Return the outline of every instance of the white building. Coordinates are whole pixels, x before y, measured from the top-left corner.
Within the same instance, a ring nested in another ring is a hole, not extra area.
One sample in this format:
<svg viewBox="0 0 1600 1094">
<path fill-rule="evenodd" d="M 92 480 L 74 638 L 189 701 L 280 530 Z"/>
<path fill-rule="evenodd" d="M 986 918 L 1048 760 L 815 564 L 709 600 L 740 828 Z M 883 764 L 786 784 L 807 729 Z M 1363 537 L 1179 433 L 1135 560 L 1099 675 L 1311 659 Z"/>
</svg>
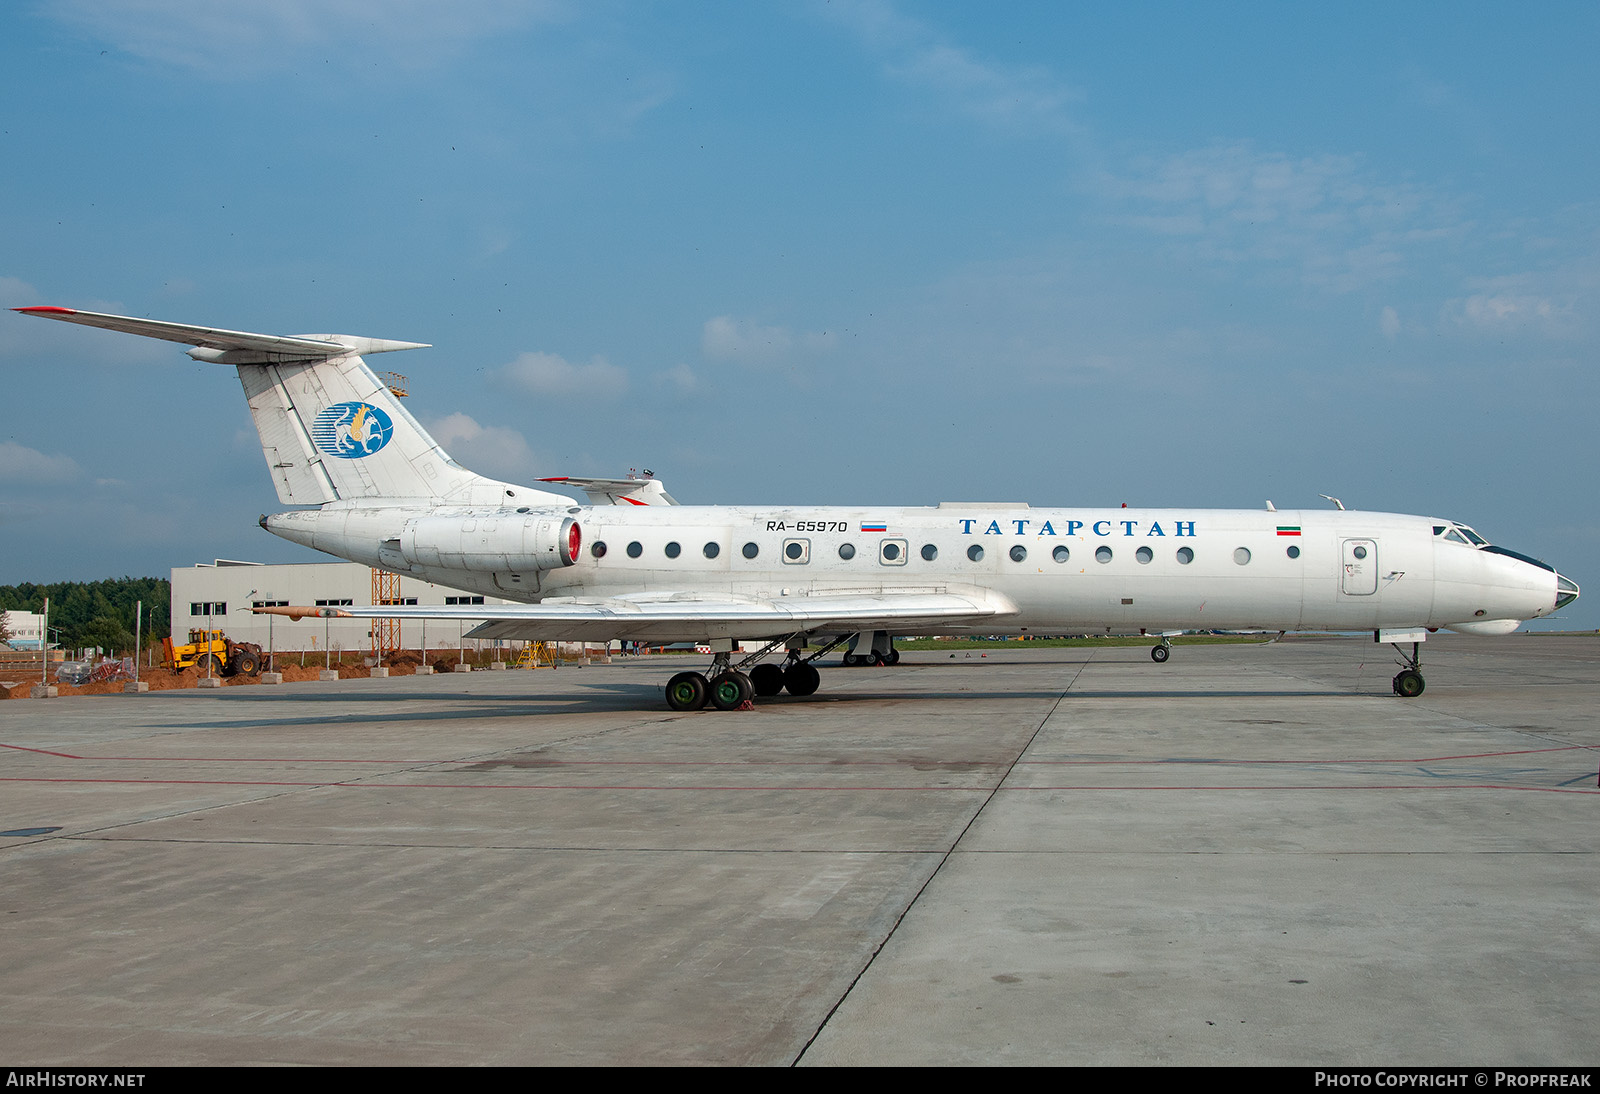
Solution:
<svg viewBox="0 0 1600 1094">
<path fill-rule="evenodd" d="M 6 629 L 10 635 L 9 644 L 13 649 L 24 650 L 39 650 L 43 624 L 42 614 L 20 611 L 7 611 L 2 613 L 6 623 Z"/>
<path fill-rule="evenodd" d="M 309 618 L 297 621 L 281 616 L 254 614 L 252 606 L 363 606 L 375 603 L 372 569 L 350 562 L 270 565 L 219 559 L 212 563 L 171 570 L 171 623 L 174 642 L 186 643 L 190 629 L 219 629 L 235 641 L 255 642 L 280 654 L 306 652 L 370 651 L 376 620 Z M 479 622 L 470 618 L 465 620 L 405 621 L 399 625 L 400 649 L 419 650 L 425 638 L 429 650 L 493 648 L 496 642 L 477 643 L 462 637 Z M 516 603 L 506 599 L 473 594 L 401 576 L 397 600 L 403 604 L 448 606 Z"/>
</svg>

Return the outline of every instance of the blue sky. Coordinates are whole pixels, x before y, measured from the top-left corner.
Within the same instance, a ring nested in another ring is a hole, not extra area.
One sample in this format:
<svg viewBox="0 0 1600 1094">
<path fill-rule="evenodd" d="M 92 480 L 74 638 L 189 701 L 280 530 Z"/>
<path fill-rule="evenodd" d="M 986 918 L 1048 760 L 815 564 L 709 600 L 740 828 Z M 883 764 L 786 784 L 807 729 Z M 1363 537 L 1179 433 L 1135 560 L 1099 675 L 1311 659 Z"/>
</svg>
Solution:
<svg viewBox="0 0 1600 1094">
<path fill-rule="evenodd" d="M 1600 582 L 1593 429 L 1600 262 L 1595 5 L 1354 4 L 548 3 L 394 0 L 43 0 L 0 12 L 0 305 L 56 304 L 273 333 L 338 332 L 428 342 L 436 348 L 374 359 L 410 375 L 412 410 L 464 464 L 510 479 L 653 468 L 683 502 L 927 504 L 960 499 L 1026 500 L 1038 505 L 1319 506 L 1325 492 L 1355 507 L 1452 517 L 1587 582 Z M 315 556 L 258 530 L 256 515 L 279 508 L 231 370 L 189 362 L 176 346 L 1 315 L 0 584 L 152 573 L 218 556 L 289 562 Z M 1600 596 L 1566 612 L 1567 626 L 1600 626 Z"/>
</svg>

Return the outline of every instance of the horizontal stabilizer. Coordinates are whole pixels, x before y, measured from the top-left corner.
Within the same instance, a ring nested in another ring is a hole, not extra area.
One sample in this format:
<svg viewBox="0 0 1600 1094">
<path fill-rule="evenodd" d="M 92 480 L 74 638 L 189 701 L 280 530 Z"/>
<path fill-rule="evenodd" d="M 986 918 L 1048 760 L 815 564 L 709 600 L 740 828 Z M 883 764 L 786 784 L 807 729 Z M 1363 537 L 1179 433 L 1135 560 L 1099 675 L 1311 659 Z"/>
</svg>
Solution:
<svg viewBox="0 0 1600 1094">
<path fill-rule="evenodd" d="M 418 348 L 426 348 L 427 344 L 330 334 L 277 336 L 91 312 L 55 306 L 36 306 L 12 309 L 20 313 L 159 339 L 197 347 L 188 355 L 197 360 L 231 364 L 266 363 L 316 359 Z"/>
<path fill-rule="evenodd" d="M 677 501 L 666 492 L 660 481 L 651 477 L 606 478 L 594 477 L 561 476 L 544 478 L 540 481 L 578 488 L 584 491 L 592 505 L 678 505 Z"/>
</svg>

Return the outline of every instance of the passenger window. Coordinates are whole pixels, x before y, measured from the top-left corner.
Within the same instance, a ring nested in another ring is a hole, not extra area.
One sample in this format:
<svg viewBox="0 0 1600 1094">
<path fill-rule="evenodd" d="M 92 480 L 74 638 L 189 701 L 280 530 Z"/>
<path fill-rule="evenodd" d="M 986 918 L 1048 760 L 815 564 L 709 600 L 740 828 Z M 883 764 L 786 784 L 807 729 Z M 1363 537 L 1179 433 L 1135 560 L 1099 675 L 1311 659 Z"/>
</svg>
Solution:
<svg viewBox="0 0 1600 1094">
<path fill-rule="evenodd" d="M 1179 563 L 1185 565 L 1191 564 L 1194 558 L 1194 553 L 1191 548 L 1186 546 L 1178 549 L 1176 553 L 1176 558 Z"/>
<path fill-rule="evenodd" d="M 982 560 L 984 556 L 984 550 L 979 544 L 972 544 L 967 551 L 967 557 L 972 561 L 976 562 Z"/>
<path fill-rule="evenodd" d="M 642 544 L 636 540 L 627 545 L 626 552 L 629 557 L 637 559 L 642 555 Z"/>
<path fill-rule="evenodd" d="M 1027 556 L 1027 550 L 1023 545 L 1017 544 L 1012 547 L 1009 552 L 1009 556 L 1013 562 L 1023 562 Z"/>
<path fill-rule="evenodd" d="M 666 555 L 669 559 L 676 559 L 681 554 L 681 546 L 677 541 L 667 543 L 664 550 Z"/>
<path fill-rule="evenodd" d="M 1108 546 L 1103 545 L 1097 548 L 1095 555 L 1097 561 L 1103 564 L 1111 561 L 1113 557 L 1112 549 Z"/>
</svg>

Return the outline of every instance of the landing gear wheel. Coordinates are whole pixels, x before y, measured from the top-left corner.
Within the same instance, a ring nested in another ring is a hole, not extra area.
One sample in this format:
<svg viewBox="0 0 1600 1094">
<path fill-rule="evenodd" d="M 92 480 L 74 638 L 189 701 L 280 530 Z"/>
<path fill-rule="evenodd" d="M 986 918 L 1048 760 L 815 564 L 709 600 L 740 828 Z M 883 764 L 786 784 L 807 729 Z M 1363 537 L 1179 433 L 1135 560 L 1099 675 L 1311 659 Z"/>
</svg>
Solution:
<svg viewBox="0 0 1600 1094">
<path fill-rule="evenodd" d="M 784 686 L 792 696 L 807 696 L 813 694 L 820 685 L 820 674 L 810 663 L 798 662 L 784 670 Z"/>
<path fill-rule="evenodd" d="M 665 690 L 667 704 L 670 709 L 677 711 L 699 710 L 706 704 L 709 694 L 709 686 L 705 677 L 696 672 L 683 672 L 672 677 Z"/>
<path fill-rule="evenodd" d="M 1150 655 L 1153 661 L 1159 663 L 1163 663 L 1167 661 L 1170 655 L 1170 647 L 1166 645 L 1157 645 L 1151 649 Z"/>
<path fill-rule="evenodd" d="M 891 650 L 886 656 L 886 663 L 891 666 L 899 664 L 900 659 L 900 651 L 896 650 Z"/>
<path fill-rule="evenodd" d="M 757 697 L 768 697 L 776 695 L 784 688 L 784 670 L 780 665 L 768 662 L 754 666 L 749 674 L 750 681 Z"/>
<path fill-rule="evenodd" d="M 734 710 L 754 695 L 752 681 L 745 674 L 731 670 L 719 675 L 710 682 L 709 701 L 718 710 Z"/>
<path fill-rule="evenodd" d="M 864 659 L 853 653 L 844 653 L 842 660 L 842 664 L 847 667 L 856 667 L 864 663 Z"/>
<path fill-rule="evenodd" d="M 1393 681 L 1393 689 L 1396 694 L 1406 698 L 1414 698 L 1421 695 L 1425 688 L 1425 682 L 1420 673 L 1410 669 L 1406 669 L 1397 674 Z"/>
</svg>

